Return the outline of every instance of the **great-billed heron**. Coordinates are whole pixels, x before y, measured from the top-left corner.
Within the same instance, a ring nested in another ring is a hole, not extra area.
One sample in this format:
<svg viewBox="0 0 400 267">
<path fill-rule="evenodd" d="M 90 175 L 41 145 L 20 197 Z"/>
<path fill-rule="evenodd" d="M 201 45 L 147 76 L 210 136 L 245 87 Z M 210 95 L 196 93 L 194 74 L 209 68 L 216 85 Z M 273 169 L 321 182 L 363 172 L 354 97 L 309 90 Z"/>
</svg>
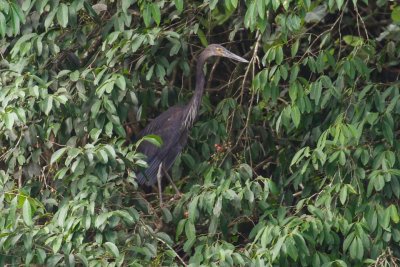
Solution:
<svg viewBox="0 0 400 267">
<path fill-rule="evenodd" d="M 170 108 L 151 121 L 139 134 L 138 138 L 151 134 L 160 136 L 163 142 L 162 146 L 158 147 L 149 142 L 145 141 L 140 144 L 138 150 L 147 156 L 148 167 L 145 171 L 138 173 L 137 178 L 139 183 L 149 186 L 153 186 L 158 180 L 158 186 L 160 197 L 160 203 L 162 203 L 161 185 L 162 171 L 166 173 L 170 168 L 178 155 L 186 145 L 189 132 L 189 130 L 193 125 L 197 117 L 201 102 L 205 86 L 205 75 L 203 69 L 207 59 L 214 56 L 230 58 L 247 64 L 247 60 L 229 51 L 220 45 L 216 44 L 211 44 L 202 51 L 197 61 L 196 72 L 196 82 L 195 91 L 189 103 L 184 106 L 177 105 Z M 176 192 L 178 190 L 174 185 Z"/>
</svg>

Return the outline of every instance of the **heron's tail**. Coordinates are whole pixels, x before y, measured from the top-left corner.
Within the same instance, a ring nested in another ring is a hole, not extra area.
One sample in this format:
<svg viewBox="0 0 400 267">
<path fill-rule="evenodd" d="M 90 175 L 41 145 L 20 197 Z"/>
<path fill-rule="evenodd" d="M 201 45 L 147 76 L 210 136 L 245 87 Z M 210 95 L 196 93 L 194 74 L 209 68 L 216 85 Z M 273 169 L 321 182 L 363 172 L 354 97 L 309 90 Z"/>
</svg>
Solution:
<svg viewBox="0 0 400 267">
<path fill-rule="evenodd" d="M 147 176 L 145 171 L 143 172 L 141 172 L 137 173 L 137 178 L 136 178 L 139 184 L 142 185 L 151 186 L 155 183 L 153 183 L 151 177 L 149 177 Z"/>
<path fill-rule="evenodd" d="M 139 172 L 137 175 L 137 179 L 138 181 L 141 185 L 152 186 L 157 182 L 157 175 L 158 169 L 162 161 L 157 157 L 153 157 L 153 158 L 149 160 L 147 169 Z"/>
</svg>

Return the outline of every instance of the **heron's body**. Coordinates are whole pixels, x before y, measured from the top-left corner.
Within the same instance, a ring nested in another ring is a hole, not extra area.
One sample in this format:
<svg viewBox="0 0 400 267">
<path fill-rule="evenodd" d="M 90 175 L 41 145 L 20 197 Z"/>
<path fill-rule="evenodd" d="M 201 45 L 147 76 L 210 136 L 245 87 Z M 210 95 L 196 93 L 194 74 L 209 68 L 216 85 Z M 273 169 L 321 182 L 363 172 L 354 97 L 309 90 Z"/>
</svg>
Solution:
<svg viewBox="0 0 400 267">
<path fill-rule="evenodd" d="M 139 147 L 139 151 L 147 156 L 147 162 L 149 167 L 142 173 L 139 174 L 138 181 L 141 184 L 145 184 L 148 186 L 155 184 L 159 166 L 162 162 L 164 170 L 168 170 L 172 165 L 179 154 L 187 142 L 188 134 L 188 130 L 179 123 L 183 120 L 183 117 L 186 106 L 173 106 L 156 118 L 144 129 L 140 132 L 139 137 L 151 134 L 160 136 L 163 144 L 160 148 L 146 141 L 143 142 Z M 168 139 L 168 143 L 164 141 Z"/>
<path fill-rule="evenodd" d="M 186 144 L 190 128 L 192 127 L 197 117 L 201 102 L 201 99 L 204 91 L 205 77 L 203 67 L 207 59 L 212 56 L 219 56 L 231 58 L 243 62 L 248 62 L 248 61 L 230 52 L 219 45 L 209 45 L 200 55 L 197 61 L 196 72 L 196 85 L 194 94 L 189 103 L 185 106 L 174 106 L 170 108 L 151 121 L 146 128 L 141 131 L 138 138 L 151 134 L 160 136 L 163 142 L 163 146 L 159 147 L 145 141 L 139 146 L 138 150 L 147 156 L 148 168 L 143 172 L 139 173 L 137 178 L 139 183 L 149 186 L 154 185 L 159 177 L 162 168 L 167 172 L 175 160 Z"/>
</svg>

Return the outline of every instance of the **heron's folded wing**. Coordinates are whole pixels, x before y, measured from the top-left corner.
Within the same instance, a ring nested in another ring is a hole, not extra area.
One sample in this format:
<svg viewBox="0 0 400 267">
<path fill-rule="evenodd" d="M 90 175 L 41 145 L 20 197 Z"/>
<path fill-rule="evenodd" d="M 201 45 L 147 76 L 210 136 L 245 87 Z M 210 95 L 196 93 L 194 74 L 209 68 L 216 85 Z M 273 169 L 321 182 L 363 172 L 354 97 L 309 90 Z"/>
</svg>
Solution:
<svg viewBox="0 0 400 267">
<path fill-rule="evenodd" d="M 137 135 L 137 140 L 146 135 L 153 134 L 160 135 L 174 129 L 178 131 L 177 126 L 181 127 L 182 123 L 181 121 L 185 112 L 185 106 L 173 106 L 155 118 Z"/>
<path fill-rule="evenodd" d="M 148 168 L 143 172 L 139 173 L 137 177 L 139 183 L 149 185 L 153 185 L 157 180 L 157 174 L 160 163 L 163 163 L 164 170 L 168 170 L 172 165 L 178 155 L 186 144 L 188 132 L 183 126 L 182 120 L 184 116 L 185 109 L 182 107 L 176 106 L 170 108 L 152 121 L 139 135 L 139 138 L 149 134 L 152 134 L 160 136 L 163 142 L 162 146 L 158 147 L 146 141 L 140 144 L 138 151 L 146 155 L 147 157 Z"/>
<path fill-rule="evenodd" d="M 145 184 L 149 186 L 154 185 L 157 180 L 157 174 L 159 166 L 162 162 L 163 168 L 168 171 L 170 169 L 179 153 L 181 152 L 187 141 L 187 131 L 185 130 L 168 142 L 168 146 L 163 146 L 165 147 L 158 148 L 158 153 L 155 153 L 153 157 L 147 159 L 148 164 L 148 168 L 143 172 L 139 173 L 138 178 L 138 182 L 141 184 Z"/>
<path fill-rule="evenodd" d="M 157 174 L 159 166 L 161 162 L 160 160 L 155 158 L 150 162 L 148 164 L 149 167 L 145 170 L 137 174 L 137 180 L 139 184 L 144 184 L 148 186 L 150 186 L 154 185 L 157 179 Z"/>
</svg>

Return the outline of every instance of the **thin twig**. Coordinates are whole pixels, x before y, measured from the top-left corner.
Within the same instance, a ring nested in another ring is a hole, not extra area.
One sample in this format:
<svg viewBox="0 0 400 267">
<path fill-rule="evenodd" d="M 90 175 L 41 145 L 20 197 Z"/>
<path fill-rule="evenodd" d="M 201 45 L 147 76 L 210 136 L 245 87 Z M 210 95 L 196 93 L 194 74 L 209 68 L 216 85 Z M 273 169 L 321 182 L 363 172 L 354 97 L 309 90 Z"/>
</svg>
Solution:
<svg viewBox="0 0 400 267">
<path fill-rule="evenodd" d="M 323 32 L 317 36 L 314 40 L 308 47 L 308 48 L 298 62 L 301 63 L 304 58 L 307 54 L 311 53 L 311 49 L 313 46 L 324 34 L 333 30 L 337 23 L 341 22 L 344 13 L 344 9 L 343 9 L 338 18 L 332 25 L 331 27 Z M 347 2 L 346 3 L 347 5 Z"/>
<path fill-rule="evenodd" d="M 241 91 L 240 104 L 242 104 L 243 97 L 245 85 L 246 80 L 250 70 L 250 67 L 253 67 L 253 77 L 254 75 L 255 63 L 257 62 L 258 58 L 257 54 L 258 52 L 259 47 L 261 38 L 261 34 L 257 31 L 257 37 L 256 42 L 254 47 L 254 51 L 248 67 L 246 71 L 242 82 Z M 231 147 L 228 150 L 220 164 L 220 167 L 228 155 L 229 154 L 237 147 L 243 135 L 247 130 L 250 119 L 250 115 L 252 108 L 253 103 L 255 94 L 254 90 L 251 95 L 250 104 L 247 114 L 245 124 L 239 135 L 235 144 Z M 233 122 L 234 116 L 232 116 L 231 130 L 233 126 Z"/>
</svg>

